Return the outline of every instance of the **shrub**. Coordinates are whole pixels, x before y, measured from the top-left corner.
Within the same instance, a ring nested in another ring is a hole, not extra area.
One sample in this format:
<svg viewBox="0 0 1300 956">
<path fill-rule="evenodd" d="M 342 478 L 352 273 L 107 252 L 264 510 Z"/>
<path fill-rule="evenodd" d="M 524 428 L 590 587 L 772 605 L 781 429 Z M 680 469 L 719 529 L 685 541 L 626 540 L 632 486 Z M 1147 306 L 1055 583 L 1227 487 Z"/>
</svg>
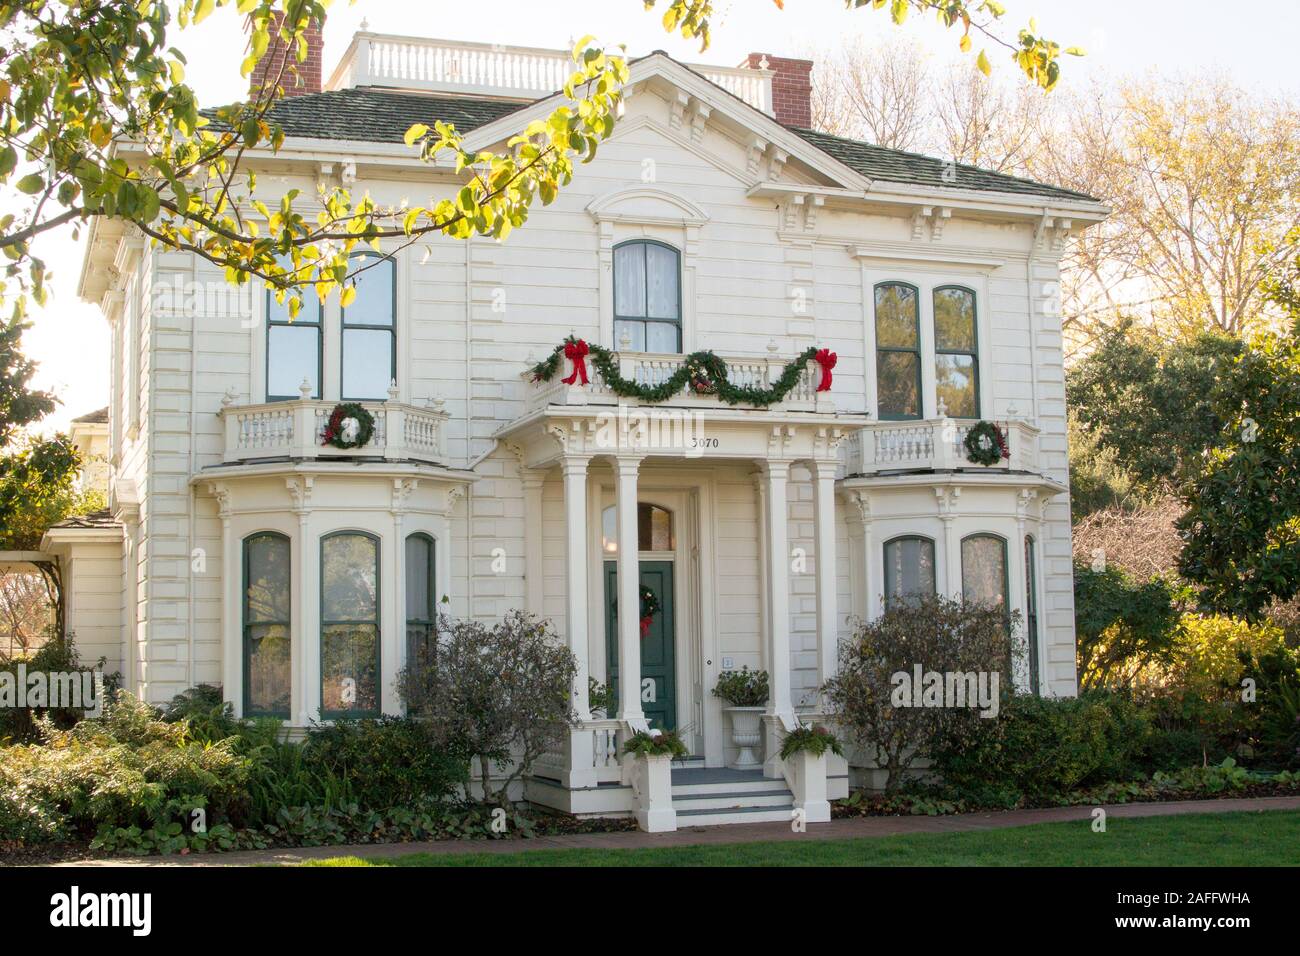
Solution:
<svg viewBox="0 0 1300 956">
<path fill-rule="evenodd" d="M 232 706 L 224 700 L 222 688 L 216 685 L 199 684 L 176 695 L 163 710 L 162 719 L 171 722 L 188 721 L 191 735 L 198 740 L 213 742 L 238 735 L 241 729 L 241 723 L 234 715 Z"/>
<path fill-rule="evenodd" d="M 25 708 L 7 707 L 0 709 L 0 741 L 7 739 L 14 742 L 33 742 L 40 739 L 39 725 L 42 718 L 48 718 L 56 728 L 68 729 L 86 716 L 83 710 L 73 709 Z M 0 670 L 16 675 L 18 664 L 25 663 L 27 672 L 43 671 L 48 673 L 84 671 L 91 669 L 82 663 L 73 636 L 69 635 L 63 639 L 52 639 L 28 656 L 19 656 L 0 660 Z M 118 675 L 104 677 L 103 692 L 106 698 L 111 698 L 118 684 Z M 102 657 L 95 666 L 102 668 L 105 662 Z"/>
<path fill-rule="evenodd" d="M 1127 779 L 1137 774 L 1150 732 L 1150 721 L 1136 705 L 1115 694 L 1086 694 L 1078 698 L 1046 698 L 1017 694 L 1004 702 L 998 715 L 991 719 L 969 718 L 933 748 L 933 767 L 946 784 L 972 799 L 1014 802 L 1022 796 L 1039 801 L 1080 787 Z"/>
<path fill-rule="evenodd" d="M 1022 643 L 1018 633 L 1018 616 L 1011 617 L 1011 637 L 1003 608 L 951 601 L 935 595 L 897 604 L 872 622 L 861 624 L 853 638 L 840 645 L 838 672 L 824 687 L 835 721 L 886 773 L 886 789 L 894 791 L 917 760 L 927 757 L 934 742 L 942 736 L 952 738 L 968 726 L 966 709 L 940 706 L 907 707 L 894 705 L 895 673 L 911 674 L 917 665 L 925 671 L 1002 674 L 1001 692 L 1009 692 L 1012 682 L 1007 671 L 1009 658 L 1018 657 Z"/>
<path fill-rule="evenodd" d="M 1078 561 L 1074 567 L 1075 609 L 1079 681 L 1082 689 L 1129 686 L 1144 667 L 1170 660 L 1178 633 L 1179 617 L 1175 601 L 1178 596 L 1170 585 L 1158 578 L 1139 584 L 1115 566 L 1096 571 Z"/>
<path fill-rule="evenodd" d="M 333 725 L 311 728 L 303 747 L 301 770 L 307 773 L 323 771 L 323 776 L 348 781 L 350 797 L 362 807 L 379 810 L 411 805 L 421 798 L 444 799 L 468 779 L 468 754 L 453 752 L 437 740 L 426 722 L 416 718 L 387 716 L 374 719 L 336 721 Z"/>
<path fill-rule="evenodd" d="M 721 674 L 712 692 L 713 696 L 720 698 L 733 707 L 756 707 L 766 705 L 769 695 L 769 675 L 765 670 L 751 671 L 744 665 L 739 671 L 728 671 Z"/>
<path fill-rule="evenodd" d="M 516 610 L 493 626 L 466 620 L 441 622 L 437 640 L 423 657 L 409 664 L 399 677 L 399 691 L 408 708 L 428 722 L 435 745 L 451 752 L 476 755 L 484 801 L 506 805 L 510 784 L 522 778 L 538 757 L 560 743 L 576 719 L 572 696 L 577 661 L 544 621 Z M 493 787 L 493 762 L 503 768 L 503 779 Z"/>
</svg>

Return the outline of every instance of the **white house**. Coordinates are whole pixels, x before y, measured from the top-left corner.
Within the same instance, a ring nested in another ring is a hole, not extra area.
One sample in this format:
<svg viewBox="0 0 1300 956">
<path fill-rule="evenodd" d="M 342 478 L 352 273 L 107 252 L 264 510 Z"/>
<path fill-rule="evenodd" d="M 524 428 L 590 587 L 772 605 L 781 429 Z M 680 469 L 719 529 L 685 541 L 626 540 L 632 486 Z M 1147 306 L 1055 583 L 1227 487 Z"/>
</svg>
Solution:
<svg viewBox="0 0 1300 956">
<path fill-rule="evenodd" d="M 698 822 L 787 817 L 794 794 L 772 743 L 818 705 L 816 687 L 834 669 L 837 639 L 895 595 L 927 589 L 1000 601 L 1024 615 L 1030 651 L 1015 680 L 1039 694 L 1074 695 L 1076 688 L 1064 381 L 1056 287 L 1062 243 L 1107 212 L 1097 201 L 1067 190 L 809 131 L 808 62 L 753 55 L 739 68 L 685 65 L 657 52 L 633 61 L 626 112 L 594 161 L 506 242 L 430 238 L 364 271 L 353 306 L 309 304 L 293 324 L 267 293 L 238 293 L 211 264 L 154 247 L 107 220 L 94 224 L 79 292 L 101 306 L 114 332 L 108 446 L 111 517 L 52 530 L 45 546 L 68 562 L 69 622 L 87 656 L 105 655 L 130 689 L 156 703 L 198 682 L 220 683 L 238 713 L 275 715 L 292 724 L 401 709 L 393 684 L 411 641 L 424 640 L 437 611 L 489 620 L 521 607 L 549 618 L 581 662 L 575 702 L 583 725 L 528 781 L 529 798 L 578 814 L 644 811 L 648 784 L 620 765 L 616 735 L 649 723 L 680 729 L 694 757 L 674 773 L 671 809 L 657 795 L 658 827 L 687 812 Z M 565 53 L 359 33 L 326 83 L 311 75 L 275 113 L 288 136 L 280 153 L 252 156 L 263 191 L 345 182 L 386 204 L 458 189 L 452 170 L 422 163 L 401 137 L 414 122 L 453 121 L 471 149 L 493 148 L 554 107 L 568 63 Z M 587 385 L 566 357 L 548 382 L 529 371 L 569 336 L 614 350 L 622 378 L 655 385 L 701 349 L 724 359 L 730 383 L 767 388 L 809 347 L 837 355 L 828 390 L 816 359 L 770 407 L 725 403 L 706 382 L 657 402 L 622 399 L 586 359 Z M 726 772 L 737 757 L 713 686 L 720 672 L 745 665 L 772 673 L 763 774 Z M 358 450 L 322 445 L 322 427 L 341 400 L 358 400 L 375 416 L 374 436 Z M 1006 454 L 989 466 L 969 462 L 964 436 L 981 419 L 999 426 Z M 591 719 L 586 674 L 620 691 L 617 713 Z M 643 638 L 637 617 L 611 613 L 638 601 L 638 580 L 660 603 Z M 831 767 L 829 794 L 845 791 L 845 769 Z"/>
</svg>

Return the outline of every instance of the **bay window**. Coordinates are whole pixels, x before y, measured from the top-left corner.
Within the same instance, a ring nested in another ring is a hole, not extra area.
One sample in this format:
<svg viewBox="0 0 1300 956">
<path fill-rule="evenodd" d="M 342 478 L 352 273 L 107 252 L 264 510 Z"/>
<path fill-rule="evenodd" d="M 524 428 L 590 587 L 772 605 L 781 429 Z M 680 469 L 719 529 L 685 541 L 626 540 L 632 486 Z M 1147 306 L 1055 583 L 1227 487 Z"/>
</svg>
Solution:
<svg viewBox="0 0 1300 956">
<path fill-rule="evenodd" d="M 887 541 L 884 545 L 884 565 L 885 599 L 887 609 L 913 598 L 934 595 L 936 591 L 935 548 L 933 540 L 919 536 L 904 536 Z"/>
<path fill-rule="evenodd" d="M 408 536 L 405 543 L 405 583 L 407 654 L 408 664 L 424 660 L 430 650 L 436 630 L 436 546 L 433 537 L 423 533 L 416 533 Z"/>
<path fill-rule="evenodd" d="M 633 351 L 675 353 L 681 351 L 680 253 L 670 245 L 651 240 L 633 240 L 614 247 L 613 297 L 614 301 L 614 337 L 617 348 L 622 348 L 625 335 L 630 341 L 629 349 Z"/>
<path fill-rule="evenodd" d="M 266 401 L 278 401 L 300 398 L 300 384 L 305 380 L 311 385 L 310 398 L 321 398 L 321 381 L 323 306 L 313 286 L 300 288 L 302 306 L 297 317 L 291 320 L 287 303 L 277 302 L 275 292 L 266 289 Z"/>
<path fill-rule="evenodd" d="M 289 538 L 276 532 L 260 532 L 243 540 L 242 642 L 243 646 L 243 715 L 248 716 L 267 716 L 288 719 L 290 712 L 291 677 L 291 559 Z"/>
<path fill-rule="evenodd" d="M 320 595 L 321 617 L 320 651 L 322 718 L 376 715 L 379 710 L 380 670 L 379 573 L 378 538 L 365 532 L 337 532 L 321 538 L 321 572 Z"/>
<path fill-rule="evenodd" d="M 980 416 L 975 295 L 970 289 L 954 286 L 945 286 L 933 290 L 933 313 L 937 404 L 941 400 L 949 417 L 974 419 Z"/>
<path fill-rule="evenodd" d="M 341 311 L 342 336 L 341 359 L 341 398 L 345 400 L 386 400 L 390 385 L 396 378 L 396 293 L 394 260 L 372 253 L 361 253 L 353 257 L 351 273 L 356 292 L 354 300 Z"/>
<path fill-rule="evenodd" d="M 875 333 L 877 356 L 877 379 L 878 417 L 883 420 L 915 419 L 922 417 L 921 396 L 921 351 L 917 288 L 904 283 L 890 282 L 875 286 Z"/>
</svg>

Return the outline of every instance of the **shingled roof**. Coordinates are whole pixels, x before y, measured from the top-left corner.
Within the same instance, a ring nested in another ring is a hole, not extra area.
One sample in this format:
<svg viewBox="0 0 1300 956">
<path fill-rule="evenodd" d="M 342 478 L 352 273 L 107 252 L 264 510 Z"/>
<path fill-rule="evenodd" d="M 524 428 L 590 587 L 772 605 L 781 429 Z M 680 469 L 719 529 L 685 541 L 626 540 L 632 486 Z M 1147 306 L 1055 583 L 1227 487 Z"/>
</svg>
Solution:
<svg viewBox="0 0 1300 956">
<path fill-rule="evenodd" d="M 874 180 L 907 184 L 1010 193 L 1080 201 L 1098 201 L 1086 194 L 960 163 L 950 165 L 944 160 L 792 126 L 788 128 L 806 141 L 853 169 Z M 955 182 L 944 178 L 946 168 L 955 171 Z"/>
<path fill-rule="evenodd" d="M 71 516 L 52 525 L 50 529 L 101 529 L 121 527 L 121 523 L 113 518 L 108 508 L 104 508 L 82 515 Z"/>
<path fill-rule="evenodd" d="M 296 96 L 278 102 L 270 115 L 288 136 L 337 140 L 401 143 L 407 130 L 416 123 L 431 124 L 438 120 L 453 123 L 459 132 L 467 132 L 530 105 L 525 102 L 423 94 L 373 87 L 358 87 Z M 924 186 L 1007 193 L 1079 201 L 1097 201 L 1086 194 L 964 164 L 955 164 L 956 182 L 944 180 L 946 161 L 934 157 L 893 149 L 789 125 L 790 130 L 811 145 L 853 169 L 874 180 Z"/>
</svg>

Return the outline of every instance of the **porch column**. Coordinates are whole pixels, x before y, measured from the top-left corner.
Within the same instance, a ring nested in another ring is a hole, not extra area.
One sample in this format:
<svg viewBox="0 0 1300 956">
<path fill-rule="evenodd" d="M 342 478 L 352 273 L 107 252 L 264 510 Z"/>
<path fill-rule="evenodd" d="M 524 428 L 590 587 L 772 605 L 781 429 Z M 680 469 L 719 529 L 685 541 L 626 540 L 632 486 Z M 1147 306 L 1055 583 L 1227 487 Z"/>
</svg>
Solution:
<svg viewBox="0 0 1300 956">
<path fill-rule="evenodd" d="M 590 720 L 588 694 L 587 573 L 587 471 L 590 458 L 578 456 L 566 456 L 560 461 L 563 476 L 566 528 L 566 630 L 568 645 L 577 662 L 573 688 L 574 706 L 579 720 Z"/>
<path fill-rule="evenodd" d="M 639 610 L 639 569 L 637 503 L 637 476 L 641 460 L 640 456 L 618 455 L 614 460 L 616 475 L 616 508 L 618 549 L 616 563 L 617 568 L 619 699 L 619 719 L 634 725 L 634 730 L 645 725 L 645 717 L 641 707 L 641 672 Z"/>
<path fill-rule="evenodd" d="M 957 538 L 955 524 L 957 502 L 961 492 L 960 488 L 935 488 L 938 505 L 939 516 L 942 522 L 944 534 L 944 548 L 943 565 L 945 569 L 945 582 L 940 592 L 950 599 L 956 599 L 962 590 L 962 580 L 960 546 Z"/>
<path fill-rule="evenodd" d="M 767 659 L 770 671 L 770 690 L 767 714 L 786 718 L 787 722 L 794 723 L 791 695 L 789 613 L 789 576 L 788 513 L 787 489 L 790 465 L 789 461 L 769 460 L 764 463 L 766 479 L 767 572 L 768 588 Z"/>
<path fill-rule="evenodd" d="M 818 676 L 819 689 L 835 672 L 837 665 L 838 635 L 836 510 L 835 495 L 835 478 L 838 463 L 834 461 L 814 461 L 810 463 L 814 482 L 816 577 L 816 601 Z"/>
</svg>

